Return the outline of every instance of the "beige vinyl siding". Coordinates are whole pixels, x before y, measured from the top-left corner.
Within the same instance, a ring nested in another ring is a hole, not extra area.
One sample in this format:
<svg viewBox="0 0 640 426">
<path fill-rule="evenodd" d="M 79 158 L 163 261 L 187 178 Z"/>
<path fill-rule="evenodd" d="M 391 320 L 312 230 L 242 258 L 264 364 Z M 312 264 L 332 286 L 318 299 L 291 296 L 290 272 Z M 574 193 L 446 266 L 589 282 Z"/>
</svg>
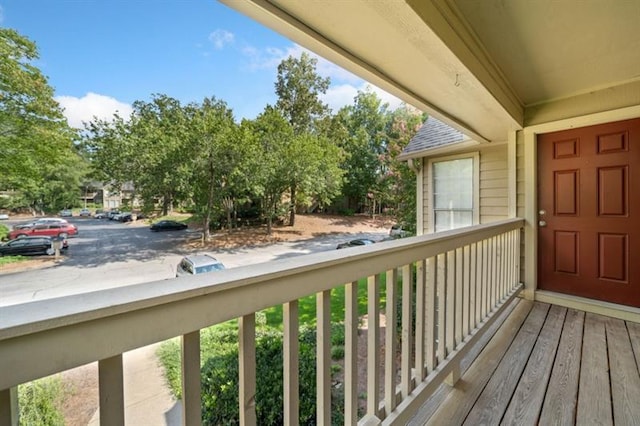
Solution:
<svg viewBox="0 0 640 426">
<path fill-rule="evenodd" d="M 456 152 L 455 155 L 471 152 L 479 152 L 479 207 L 479 219 L 481 224 L 487 223 L 508 218 L 508 168 L 507 143 L 488 146 L 484 145 L 476 146 L 472 150 Z M 422 175 L 423 207 L 423 219 L 422 224 L 424 233 L 432 232 L 429 228 L 432 201 L 430 175 L 426 170 L 429 165 L 429 158 L 423 158 L 422 165 L 424 171 Z M 440 157 L 431 157 L 435 159 Z"/>
<path fill-rule="evenodd" d="M 508 175 L 507 144 L 495 146 L 480 150 L 480 223 L 482 224 L 504 219 L 508 218 Z"/>
</svg>

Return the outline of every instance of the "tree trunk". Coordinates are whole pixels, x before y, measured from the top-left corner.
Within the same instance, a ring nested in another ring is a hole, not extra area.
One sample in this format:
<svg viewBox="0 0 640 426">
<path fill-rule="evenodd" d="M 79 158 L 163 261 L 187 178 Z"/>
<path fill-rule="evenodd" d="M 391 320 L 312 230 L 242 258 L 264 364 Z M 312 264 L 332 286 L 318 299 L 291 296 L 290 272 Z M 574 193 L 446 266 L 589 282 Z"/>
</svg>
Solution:
<svg viewBox="0 0 640 426">
<path fill-rule="evenodd" d="M 167 196 L 165 195 L 163 198 L 163 202 L 162 215 L 164 216 L 168 215 L 169 207 L 169 201 Z"/>
<path fill-rule="evenodd" d="M 209 166 L 209 170 L 210 174 L 209 179 L 209 189 L 208 193 L 206 210 L 205 214 L 204 221 L 203 237 L 204 241 L 208 241 L 210 236 L 210 225 L 211 213 L 213 205 L 215 193 L 215 188 L 213 176 L 214 172 L 214 166 L 210 161 Z"/>
<path fill-rule="evenodd" d="M 292 184 L 291 187 L 290 191 L 291 195 L 290 204 L 290 214 L 288 226 L 294 226 L 295 224 L 295 220 L 296 198 L 296 189 L 297 189 L 295 184 Z"/>
</svg>

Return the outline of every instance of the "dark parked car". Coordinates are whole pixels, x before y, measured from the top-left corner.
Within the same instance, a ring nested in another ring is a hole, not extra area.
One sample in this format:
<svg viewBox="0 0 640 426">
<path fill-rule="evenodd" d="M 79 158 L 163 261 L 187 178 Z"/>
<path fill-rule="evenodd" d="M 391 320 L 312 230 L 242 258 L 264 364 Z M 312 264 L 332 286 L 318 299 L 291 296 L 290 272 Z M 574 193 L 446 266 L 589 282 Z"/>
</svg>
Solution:
<svg viewBox="0 0 640 426">
<path fill-rule="evenodd" d="M 0 256 L 17 255 L 42 255 L 40 254 L 52 255 L 56 253 L 53 245 L 53 238 L 44 236 L 39 237 L 22 237 L 11 240 L 4 244 L 0 244 Z M 66 239 L 62 240 L 61 249 L 68 249 L 68 244 Z"/>
<path fill-rule="evenodd" d="M 368 245 L 376 243 L 375 242 L 375 241 L 368 239 L 362 238 L 364 239 L 356 239 L 343 243 L 338 244 L 337 249 L 341 249 L 351 247 L 355 247 Z"/>
<path fill-rule="evenodd" d="M 113 218 L 121 222 L 130 222 L 134 220 L 134 217 L 131 212 L 122 212 L 116 217 L 118 218 Z"/>
<path fill-rule="evenodd" d="M 186 224 L 179 222 L 171 220 L 161 220 L 151 225 L 150 228 L 151 231 L 162 231 L 179 230 L 183 230 L 189 228 Z"/>
<path fill-rule="evenodd" d="M 208 254 L 196 254 L 184 257 L 178 265 L 176 275 L 176 277 L 187 275 L 199 274 L 217 271 L 226 269 L 224 265 L 214 257 Z"/>
</svg>

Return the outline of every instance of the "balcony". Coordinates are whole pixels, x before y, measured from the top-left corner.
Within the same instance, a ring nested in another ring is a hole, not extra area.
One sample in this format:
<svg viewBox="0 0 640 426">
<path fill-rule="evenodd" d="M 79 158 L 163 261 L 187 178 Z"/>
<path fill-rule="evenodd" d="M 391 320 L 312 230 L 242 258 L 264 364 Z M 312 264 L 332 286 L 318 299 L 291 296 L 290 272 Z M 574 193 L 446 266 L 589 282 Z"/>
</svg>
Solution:
<svg viewBox="0 0 640 426">
<path fill-rule="evenodd" d="M 298 424 L 298 300 L 315 294 L 317 311 L 316 423 L 331 424 L 330 294 L 332 289 L 345 286 L 344 415 L 346 424 L 399 424 L 456 419 L 455 424 L 474 418 L 489 424 L 513 417 L 515 423 L 535 423 L 540 412 L 555 416 L 559 409 L 575 413 L 575 395 L 579 395 L 578 406 L 600 411 L 604 419 L 635 419 L 639 424 L 640 377 L 640 326 L 519 299 L 520 289 L 520 238 L 523 220 L 515 219 L 438 234 L 391 241 L 363 248 L 326 252 L 228 270 L 218 273 L 137 285 L 0 308 L 0 425 L 15 422 L 14 388 L 20 384 L 98 360 L 100 385 L 100 420 L 102 425 L 125 424 L 122 357 L 125 352 L 178 336 L 182 339 L 183 424 L 200 425 L 200 329 L 232 319 L 239 319 L 239 392 L 241 424 L 257 424 L 254 399 L 256 391 L 255 345 L 256 311 L 283 304 L 284 364 L 284 423 Z M 358 286 L 366 286 L 367 304 L 366 385 L 364 393 L 357 386 L 358 357 Z M 597 392 L 611 389 L 611 398 L 599 398 Z M 580 371 L 580 393 L 575 388 L 576 371 Z M 381 309 L 382 276 L 386 300 Z M 446 407 L 467 406 L 465 411 Z M 365 412 L 358 413 L 358 406 L 366 406 Z"/>
</svg>

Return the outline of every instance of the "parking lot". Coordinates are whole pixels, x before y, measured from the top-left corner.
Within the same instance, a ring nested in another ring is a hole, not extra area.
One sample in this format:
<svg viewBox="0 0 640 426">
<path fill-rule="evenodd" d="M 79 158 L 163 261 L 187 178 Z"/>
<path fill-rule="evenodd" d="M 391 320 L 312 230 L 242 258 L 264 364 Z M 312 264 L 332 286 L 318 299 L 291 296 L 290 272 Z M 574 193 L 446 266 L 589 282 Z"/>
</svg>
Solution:
<svg viewBox="0 0 640 426">
<path fill-rule="evenodd" d="M 193 245 L 188 243 L 201 238 L 201 233 L 193 230 L 158 232 L 150 232 L 148 225 L 134 222 L 126 223 L 90 218 L 69 218 L 71 222 L 79 227 L 79 235 L 69 239 L 69 249 L 60 262 L 49 262 L 45 268 L 0 274 L 0 306 L 50 298 L 108 288 L 162 280 L 175 277 L 177 264 L 183 256 L 194 251 Z M 303 254 L 335 249 L 337 243 L 345 239 L 358 237 L 380 239 L 387 235 L 384 231 L 370 233 L 342 235 L 334 234 L 308 240 L 284 242 L 266 246 L 235 248 L 219 250 L 212 254 L 230 268 L 296 256 Z M 16 221 L 2 221 L 9 226 Z"/>
</svg>

